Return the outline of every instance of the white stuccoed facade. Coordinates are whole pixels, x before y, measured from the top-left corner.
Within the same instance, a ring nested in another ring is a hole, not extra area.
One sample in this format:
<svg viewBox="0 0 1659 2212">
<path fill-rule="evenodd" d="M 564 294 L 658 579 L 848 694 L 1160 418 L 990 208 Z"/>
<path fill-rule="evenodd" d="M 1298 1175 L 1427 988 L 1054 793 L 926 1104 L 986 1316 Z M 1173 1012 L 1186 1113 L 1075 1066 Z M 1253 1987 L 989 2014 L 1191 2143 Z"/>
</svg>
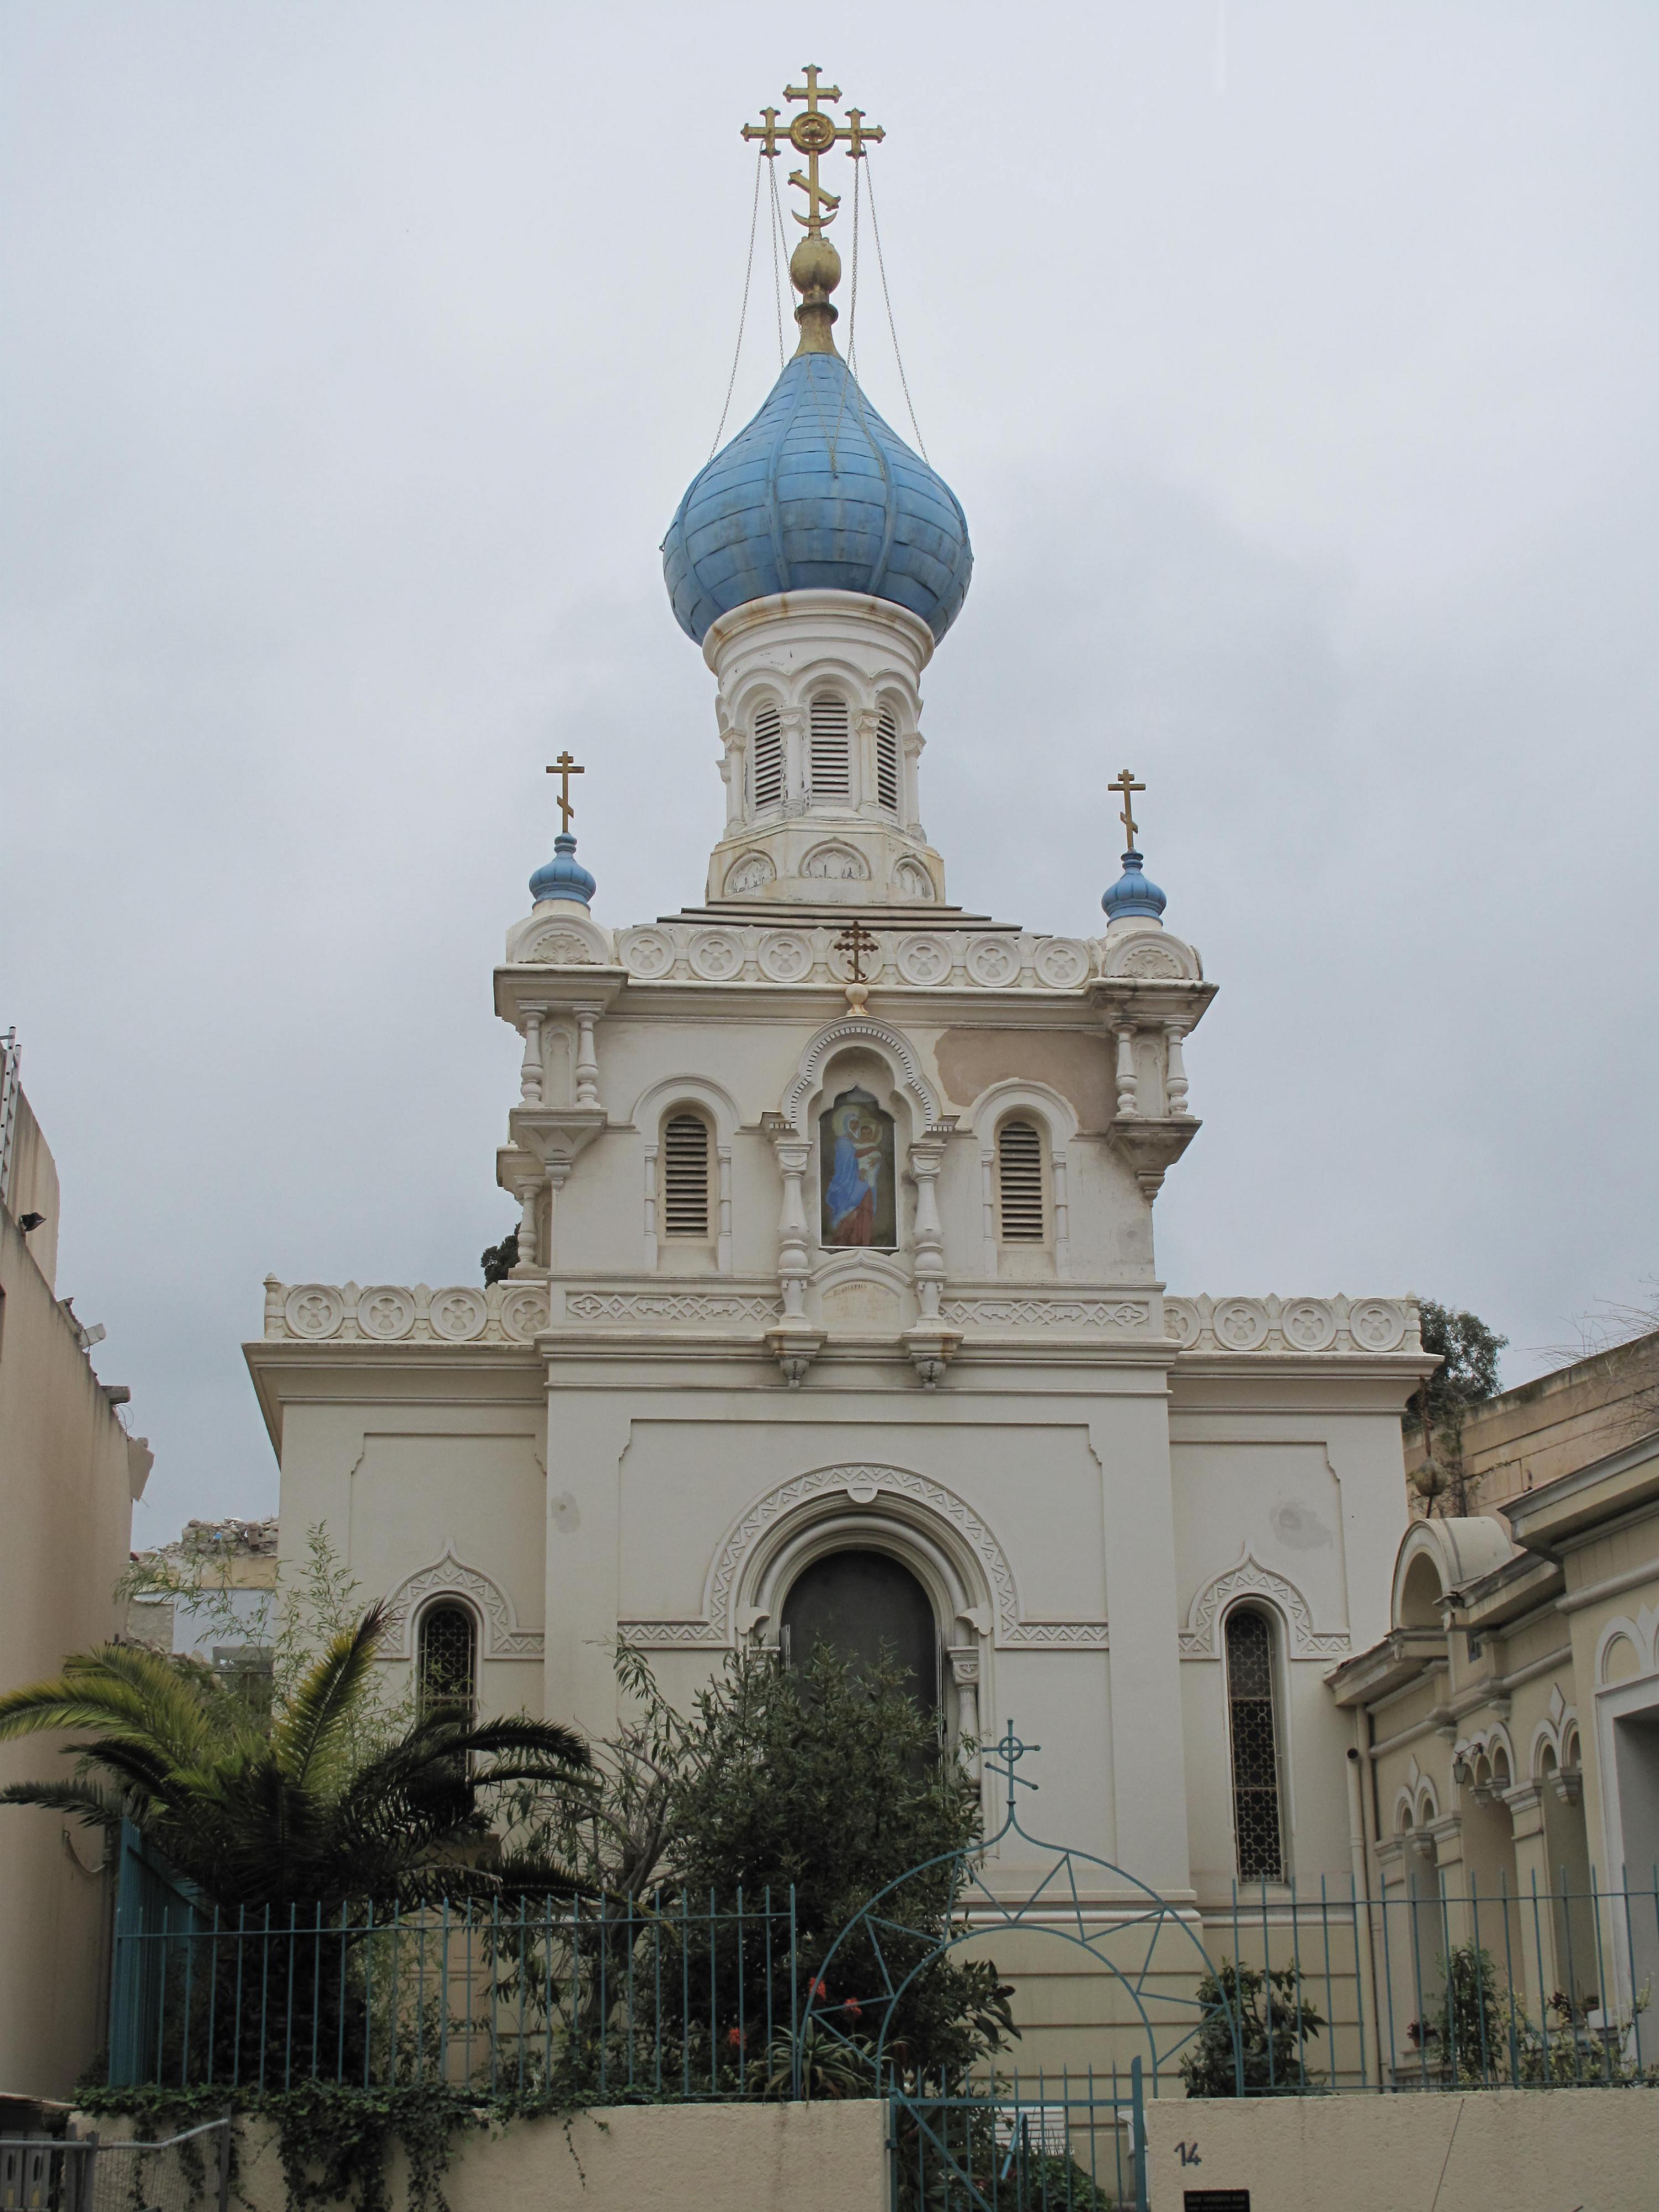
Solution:
<svg viewBox="0 0 1659 2212">
<path fill-rule="evenodd" d="M 320 1521 L 366 1589 L 394 1598 L 391 1663 L 410 1661 L 423 1607 L 455 1597 L 476 1617 L 483 1705 L 547 1713 L 605 1734 L 617 1714 L 611 1649 L 620 1633 L 644 1647 L 677 1699 L 743 1639 L 774 1640 L 792 1578 L 834 1547 L 887 1551 L 910 1568 L 933 1606 L 948 1727 L 988 1740 L 1011 1718 L 1040 1754 L 1040 1830 L 1213 1910 L 1236 1873 L 1223 1631 L 1229 1605 L 1246 1597 L 1273 1624 L 1287 1873 L 1346 1881 L 1353 1863 L 1345 1757 L 1352 1738 L 1321 1678 L 1388 1632 L 1390 1567 L 1407 1520 L 1399 1412 L 1425 1366 L 1408 1299 L 1167 1296 L 1156 1270 L 1152 1212 L 1159 1183 L 1195 1134 L 1182 1050 L 1213 994 L 1195 951 L 1152 917 L 1115 921 L 1101 938 L 1039 936 L 955 909 L 920 822 L 921 679 L 933 642 L 926 624 L 888 601 L 822 590 L 750 602 L 708 632 L 729 804 L 705 908 L 612 931 L 572 897 L 545 899 L 509 930 L 495 1003 L 526 1043 L 497 1174 L 524 1206 L 518 1271 L 490 1289 L 267 1284 L 265 1333 L 247 1354 L 282 1468 L 282 1540 L 291 1554 Z M 896 1249 L 825 1244 L 818 1116 L 854 1088 L 893 1118 Z M 709 1133 L 708 1234 L 671 1236 L 665 1212 L 665 1127 L 689 1113 Z M 1001 1238 L 997 1133 L 1012 1115 L 1038 1130 L 1042 1164 L 1041 1241 Z M 846 788 L 814 792 L 813 702 L 830 689 L 848 709 Z M 876 939 L 861 989 L 835 940 L 855 917 Z M 756 798 L 756 728 L 780 744 L 779 771 Z"/>
</svg>

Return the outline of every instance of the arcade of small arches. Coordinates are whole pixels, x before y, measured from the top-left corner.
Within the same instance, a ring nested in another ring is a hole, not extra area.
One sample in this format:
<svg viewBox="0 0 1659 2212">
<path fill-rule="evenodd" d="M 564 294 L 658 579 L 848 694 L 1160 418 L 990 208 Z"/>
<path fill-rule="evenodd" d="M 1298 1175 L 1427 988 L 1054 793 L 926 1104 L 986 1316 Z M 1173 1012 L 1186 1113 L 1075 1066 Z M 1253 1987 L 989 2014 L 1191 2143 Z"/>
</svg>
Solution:
<svg viewBox="0 0 1659 2212">
<path fill-rule="evenodd" d="M 788 696 L 772 680 L 764 677 L 745 687 L 725 733 L 734 819 L 761 823 L 810 811 L 875 815 L 903 827 L 915 824 L 919 811 L 915 768 L 922 744 L 911 702 L 890 685 L 862 685 L 847 672 L 811 677 L 797 696 Z"/>
</svg>

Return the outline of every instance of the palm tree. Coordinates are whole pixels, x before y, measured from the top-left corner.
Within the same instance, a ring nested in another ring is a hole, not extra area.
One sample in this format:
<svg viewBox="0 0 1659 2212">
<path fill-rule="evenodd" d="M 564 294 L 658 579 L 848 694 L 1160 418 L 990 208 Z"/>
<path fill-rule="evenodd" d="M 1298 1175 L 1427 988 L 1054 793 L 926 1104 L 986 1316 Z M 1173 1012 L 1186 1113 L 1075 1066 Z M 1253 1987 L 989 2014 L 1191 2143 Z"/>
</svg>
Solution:
<svg viewBox="0 0 1659 2212">
<path fill-rule="evenodd" d="M 89 1731 L 92 1739 L 67 1747 L 80 1763 L 75 1779 L 14 1784 L 0 1791 L 0 1802 L 45 1806 L 111 1832 L 129 1820 L 175 1870 L 219 1908 L 303 1906 L 307 1915 L 351 1901 L 406 1907 L 467 1895 L 570 1895 L 580 1884 L 551 1857 L 516 1855 L 500 1870 L 489 1863 L 492 1793 L 526 1782 L 586 1792 L 592 1786 L 588 1747 L 573 1729 L 515 1716 L 475 1724 L 459 1705 L 427 1711 L 392 1741 L 363 1757 L 359 1748 L 374 1650 L 386 1623 L 380 1604 L 328 1644 L 270 1717 L 206 1670 L 137 1647 L 112 1644 L 68 1659 L 60 1674 L 0 1697 L 0 1740 L 46 1730 Z"/>
</svg>

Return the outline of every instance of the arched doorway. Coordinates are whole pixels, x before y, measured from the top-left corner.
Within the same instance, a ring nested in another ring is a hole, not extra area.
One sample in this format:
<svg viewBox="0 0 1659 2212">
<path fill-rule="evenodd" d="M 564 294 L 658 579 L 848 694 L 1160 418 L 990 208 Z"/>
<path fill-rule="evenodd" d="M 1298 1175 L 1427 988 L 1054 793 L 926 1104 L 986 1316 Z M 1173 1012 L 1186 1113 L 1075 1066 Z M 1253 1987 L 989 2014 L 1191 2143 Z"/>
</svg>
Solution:
<svg viewBox="0 0 1659 2212">
<path fill-rule="evenodd" d="M 809 1564 L 789 1587 L 781 1611 L 782 1647 L 789 1664 L 804 1665 L 818 1643 L 827 1643 L 857 1671 L 876 1665 L 884 1646 L 906 1672 L 913 1695 L 926 1711 L 937 1711 L 939 1701 L 939 1639 L 933 1604 L 920 1582 L 899 1560 L 880 1550 L 849 1547 L 829 1552 Z"/>
</svg>

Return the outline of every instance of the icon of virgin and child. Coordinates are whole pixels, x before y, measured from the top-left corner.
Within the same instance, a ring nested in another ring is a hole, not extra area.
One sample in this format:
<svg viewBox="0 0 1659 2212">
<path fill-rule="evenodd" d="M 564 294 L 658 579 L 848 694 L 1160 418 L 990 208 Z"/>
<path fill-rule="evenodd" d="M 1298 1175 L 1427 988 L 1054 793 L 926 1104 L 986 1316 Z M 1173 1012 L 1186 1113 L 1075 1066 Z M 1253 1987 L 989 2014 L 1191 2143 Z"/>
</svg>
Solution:
<svg viewBox="0 0 1659 2212">
<path fill-rule="evenodd" d="M 856 1088 L 841 1094 L 820 1117 L 820 1153 L 823 1179 L 821 1241 L 825 1247 L 874 1247 L 891 1249 L 896 1246 L 894 1121 L 869 1092 Z"/>
</svg>

